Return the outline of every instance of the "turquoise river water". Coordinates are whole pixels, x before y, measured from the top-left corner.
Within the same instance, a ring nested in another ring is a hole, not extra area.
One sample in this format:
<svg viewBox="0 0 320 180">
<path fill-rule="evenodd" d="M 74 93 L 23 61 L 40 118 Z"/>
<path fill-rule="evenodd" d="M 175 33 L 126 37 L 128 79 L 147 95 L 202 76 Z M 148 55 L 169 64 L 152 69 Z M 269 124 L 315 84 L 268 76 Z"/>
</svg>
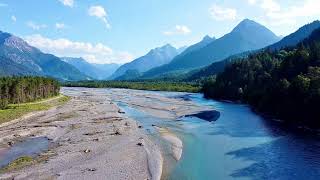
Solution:
<svg viewBox="0 0 320 180">
<path fill-rule="evenodd" d="M 204 99 L 201 94 L 172 93 L 164 92 L 148 92 L 149 93 L 157 93 L 161 95 L 174 98 L 181 95 L 201 106 L 209 106 L 220 112 L 220 117 L 214 122 L 209 122 L 193 117 L 183 118 L 172 121 L 155 117 L 119 101 L 118 104 L 126 113 L 126 115 L 140 122 L 143 126 L 151 135 L 156 133 L 151 124 L 163 127 L 166 127 L 176 134 L 183 142 L 183 152 L 182 157 L 170 171 L 168 179 L 177 180 L 211 180 L 215 179 L 219 180 L 230 179 L 273 179 L 293 180 L 320 179 L 320 138 L 314 135 L 308 134 L 284 127 L 280 123 L 264 119 L 250 110 L 248 106 Z"/>
</svg>

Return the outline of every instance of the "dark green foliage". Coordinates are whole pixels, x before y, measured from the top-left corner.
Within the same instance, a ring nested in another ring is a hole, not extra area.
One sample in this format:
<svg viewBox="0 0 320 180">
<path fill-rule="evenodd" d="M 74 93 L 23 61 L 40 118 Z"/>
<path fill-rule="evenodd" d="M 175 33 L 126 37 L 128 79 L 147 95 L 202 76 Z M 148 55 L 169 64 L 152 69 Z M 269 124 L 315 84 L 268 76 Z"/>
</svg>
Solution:
<svg viewBox="0 0 320 180">
<path fill-rule="evenodd" d="M 0 109 L 5 109 L 8 104 L 15 104 L 29 102 L 58 95 L 60 90 L 59 83 L 55 80 L 49 78 L 39 77 L 4 77 L 0 79 Z"/>
<path fill-rule="evenodd" d="M 169 91 L 190 92 L 198 92 L 200 88 L 197 84 L 193 84 L 180 82 L 176 82 L 156 81 L 81 81 L 77 82 L 70 82 L 62 84 L 65 86 L 72 87 L 79 87 L 100 88 L 117 88 L 134 89 L 143 90 L 162 91 Z"/>
<path fill-rule="evenodd" d="M 203 85 L 203 91 L 206 97 L 220 99 L 225 99 L 244 102 L 250 104 L 257 110 L 268 114 L 278 118 L 283 119 L 287 122 L 307 125 L 311 127 L 320 128 L 320 112 L 318 109 L 320 102 L 320 29 L 318 29 L 308 38 L 301 43 L 295 48 L 273 52 L 264 51 L 250 56 L 244 60 L 239 60 L 227 65 L 224 71 L 218 75 L 215 81 L 209 80 Z"/>
</svg>

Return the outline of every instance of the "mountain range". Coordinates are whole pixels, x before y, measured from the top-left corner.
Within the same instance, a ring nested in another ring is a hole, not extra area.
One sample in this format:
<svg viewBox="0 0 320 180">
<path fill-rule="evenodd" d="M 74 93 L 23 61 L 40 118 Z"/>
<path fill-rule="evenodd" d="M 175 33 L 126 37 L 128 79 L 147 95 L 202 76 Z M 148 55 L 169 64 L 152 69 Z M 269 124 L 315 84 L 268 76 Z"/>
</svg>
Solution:
<svg viewBox="0 0 320 180">
<path fill-rule="evenodd" d="M 152 78 L 161 76 L 169 72 L 185 70 L 190 70 L 203 67 L 215 62 L 220 61 L 232 55 L 248 51 L 259 49 L 267 46 L 279 41 L 280 38 L 278 37 L 271 31 L 265 27 L 249 19 L 246 19 L 241 22 L 229 33 L 220 38 L 213 41 L 202 47 L 193 50 L 187 53 L 182 53 L 185 55 L 175 57 L 170 63 L 150 70 L 143 75 L 144 78 Z M 200 44 L 204 42 L 201 40 Z"/>
<path fill-rule="evenodd" d="M 120 66 L 120 65 L 112 63 L 113 64 L 93 64 L 86 61 L 85 59 L 81 58 L 66 57 L 62 57 L 61 59 L 66 62 L 72 65 L 78 69 L 79 71 L 88 76 L 98 80 L 107 80 Z"/>
<path fill-rule="evenodd" d="M 283 38 L 278 42 L 270 46 L 266 48 L 268 48 L 272 50 L 278 50 L 282 48 L 293 46 L 295 46 L 304 39 L 311 35 L 314 30 L 320 28 L 320 21 L 317 20 L 313 22 L 305 25 L 303 26 L 293 33 Z"/>
<path fill-rule="evenodd" d="M 143 73 L 155 67 L 161 66 L 161 65 L 169 63 L 173 58 L 179 54 L 182 50 L 177 49 L 169 44 L 166 45 L 158 48 L 153 49 L 150 51 L 145 55 L 136 59 L 131 62 L 125 64 L 118 68 L 114 74 L 110 77 L 113 79 L 118 79 L 129 71 L 130 71 L 131 74 L 133 70 L 137 73 Z"/>
<path fill-rule="evenodd" d="M 295 32 L 281 39 L 268 29 L 260 24 L 248 19 L 246 19 L 241 22 L 229 33 L 217 39 L 206 35 L 200 42 L 190 46 L 177 49 L 169 44 L 151 50 L 147 54 L 121 66 L 114 64 L 90 64 L 85 59 L 68 57 L 59 58 L 51 54 L 47 54 L 32 46 L 20 38 L 5 32 L 0 31 L 0 76 L 19 75 L 49 76 L 60 80 L 67 81 L 88 80 L 92 79 L 103 80 L 113 79 L 118 80 L 149 79 L 165 77 L 176 77 L 176 75 L 184 74 L 192 80 L 216 74 L 222 71 L 229 62 L 234 60 L 266 49 L 271 50 L 276 50 L 286 47 L 294 46 L 310 35 L 315 29 L 320 28 L 320 21 L 315 21 L 300 28 Z"/>
<path fill-rule="evenodd" d="M 51 54 L 47 54 L 42 52 L 38 49 L 31 46 L 22 39 L 5 32 L 0 31 L 0 65 L 1 63 L 0 72 L 0 76 L 17 75 L 28 75 L 47 76 L 55 78 L 61 80 L 70 80 L 70 81 L 91 79 L 82 73 L 77 69 L 71 65 L 63 61 L 59 58 Z"/>
<path fill-rule="evenodd" d="M 222 61 L 216 62 L 206 67 L 200 69 L 187 75 L 188 80 L 194 80 L 214 75 L 223 71 L 225 66 L 231 62 L 232 61 L 241 58 L 247 57 L 248 55 L 256 53 L 260 51 L 267 50 L 278 50 L 282 48 L 292 47 L 295 46 L 306 38 L 310 36 L 313 32 L 319 28 L 320 28 L 320 20 L 319 22 L 318 20 L 311 23 L 305 25 L 300 28 L 296 31 L 284 37 L 279 41 L 271 45 L 253 52 L 249 51 L 231 56 Z"/>
</svg>

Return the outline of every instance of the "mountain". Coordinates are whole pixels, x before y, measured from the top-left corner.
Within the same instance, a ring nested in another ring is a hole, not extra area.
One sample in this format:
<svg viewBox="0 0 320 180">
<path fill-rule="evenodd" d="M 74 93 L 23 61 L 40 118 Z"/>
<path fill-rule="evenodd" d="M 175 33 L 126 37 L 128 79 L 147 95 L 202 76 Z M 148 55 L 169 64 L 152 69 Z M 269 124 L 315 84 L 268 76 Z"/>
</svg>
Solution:
<svg viewBox="0 0 320 180">
<path fill-rule="evenodd" d="M 206 46 L 216 40 L 216 38 L 214 37 L 211 38 L 210 36 L 206 35 L 201 41 L 189 47 L 184 51 L 180 54 L 179 53 L 179 57 L 200 49 Z"/>
<path fill-rule="evenodd" d="M 116 64 L 92 64 L 86 61 L 85 59 L 81 58 L 63 57 L 61 59 L 66 62 L 72 65 L 78 69 L 81 72 L 86 75 L 98 80 L 106 80 L 111 74 L 115 72 L 115 70 L 120 66 Z"/>
<path fill-rule="evenodd" d="M 142 73 L 151 69 L 158 66 L 169 63 L 173 58 L 179 54 L 179 50 L 178 50 L 169 44 L 165 45 L 165 46 L 153 49 L 150 51 L 145 55 L 121 66 L 111 77 L 113 78 L 111 79 L 118 79 L 116 78 L 123 75 L 129 70 L 136 70 L 140 73 Z"/>
<path fill-rule="evenodd" d="M 30 69 L 20 64 L 16 63 L 5 57 L 0 57 L 0 77 L 3 76 L 11 76 L 15 75 L 19 76 L 24 75 L 35 75 L 38 73 L 36 73 Z"/>
<path fill-rule="evenodd" d="M 276 43 L 268 47 L 269 49 L 274 50 L 278 50 L 282 48 L 298 45 L 297 44 L 300 42 L 304 39 L 311 35 L 312 32 L 317 29 L 320 28 L 320 21 L 317 20 L 309 24 L 307 24 L 300 28 L 298 30 L 291 34 L 283 38 L 283 39 Z"/>
<path fill-rule="evenodd" d="M 0 65 L 1 63 L 0 74 L 1 76 L 16 75 L 28 75 L 47 76 L 55 78 L 61 80 L 82 80 L 89 79 L 89 77 L 83 74 L 76 68 L 69 64 L 64 62 L 54 55 L 42 53 L 39 49 L 31 46 L 22 39 L 5 32 L 0 31 Z"/>
<path fill-rule="evenodd" d="M 128 70 L 122 75 L 114 79 L 115 80 L 129 80 L 138 79 L 141 75 L 141 74 L 138 70 L 134 69 L 130 69 Z"/>
<path fill-rule="evenodd" d="M 184 52 L 188 47 L 189 46 L 184 46 L 179 48 L 178 48 L 177 52 L 179 53 L 177 54 L 180 54 Z"/>
<path fill-rule="evenodd" d="M 295 46 L 305 39 L 306 38 L 310 36 L 315 30 L 320 28 L 320 21 L 315 21 L 313 22 L 305 25 L 300 28 L 296 31 L 289 35 L 282 38 L 280 41 L 265 48 L 260 49 L 255 51 L 249 51 L 235 55 L 229 57 L 222 61 L 216 62 L 206 67 L 200 69 L 188 75 L 188 80 L 195 80 L 214 75 L 219 73 L 223 71 L 225 66 L 231 62 L 233 60 L 241 58 L 247 58 L 250 54 L 254 54 L 266 49 L 277 50 L 284 48 Z"/>
<path fill-rule="evenodd" d="M 249 19 L 245 19 L 236 26 L 231 32 L 199 49 L 193 51 L 177 57 L 173 59 L 170 63 L 157 68 L 152 69 L 144 74 L 144 78 L 151 78 L 158 77 L 171 71 L 182 70 L 190 70 L 206 66 L 214 62 L 220 61 L 232 55 L 248 51 L 259 49 L 265 47 L 278 41 L 280 39 L 274 33 L 265 27 Z"/>
<path fill-rule="evenodd" d="M 217 76 L 215 80 L 210 78 L 203 83 L 203 92 L 205 97 L 211 98 L 243 102 L 250 105 L 256 111 L 268 116 L 268 119 L 281 119 L 282 122 L 293 127 L 303 127 L 306 129 L 320 131 L 320 112 L 318 106 L 320 102 L 320 28 L 313 31 L 306 39 L 300 41 L 297 45 L 274 51 L 261 51 L 246 58 L 230 65 L 221 73 Z"/>
<path fill-rule="evenodd" d="M 119 64 L 112 63 L 108 64 L 91 64 L 96 67 L 99 71 L 98 79 L 102 79 L 109 80 L 111 75 L 122 65 Z"/>
</svg>

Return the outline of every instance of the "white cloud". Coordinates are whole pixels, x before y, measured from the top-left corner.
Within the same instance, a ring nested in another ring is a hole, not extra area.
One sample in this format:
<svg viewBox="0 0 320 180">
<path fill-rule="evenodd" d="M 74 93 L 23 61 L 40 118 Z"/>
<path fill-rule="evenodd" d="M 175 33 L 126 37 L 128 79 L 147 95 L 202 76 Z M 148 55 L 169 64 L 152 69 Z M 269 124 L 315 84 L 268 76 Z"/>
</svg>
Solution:
<svg viewBox="0 0 320 180">
<path fill-rule="evenodd" d="M 256 0 L 247 0 L 250 5 L 252 5 L 256 4 Z"/>
<path fill-rule="evenodd" d="M 96 17 L 104 22 L 106 26 L 106 28 L 110 29 L 111 27 L 111 26 L 108 20 L 107 21 L 107 16 L 108 16 L 105 10 L 102 6 L 91 6 L 88 11 L 88 13 L 91 17 L 92 16 Z"/>
<path fill-rule="evenodd" d="M 0 2 L 0 7 L 7 7 L 8 5 L 9 4 L 1 3 Z"/>
<path fill-rule="evenodd" d="M 269 12 L 271 12 L 280 11 L 281 7 L 280 9 L 280 4 L 274 0 L 262 0 L 261 5 L 261 7 Z"/>
<path fill-rule="evenodd" d="M 232 8 L 228 8 L 220 6 L 221 5 L 214 4 L 209 10 L 210 13 L 213 19 L 220 21 L 227 20 L 235 20 L 237 16 L 237 10 Z"/>
<path fill-rule="evenodd" d="M 66 6 L 73 7 L 74 3 L 74 0 L 58 0 Z"/>
<path fill-rule="evenodd" d="M 15 22 L 17 21 L 17 18 L 13 15 L 12 14 L 11 19 L 14 23 Z"/>
<path fill-rule="evenodd" d="M 292 5 L 286 5 L 285 7 L 281 7 L 281 5 L 274 0 L 261 0 L 261 6 L 265 11 L 266 16 L 265 21 L 269 24 L 275 26 L 292 25 L 296 25 L 298 17 L 299 18 L 308 18 L 319 17 L 320 15 L 319 6 L 320 8 L 320 1 L 318 0 L 313 0 L 297 1 L 300 3 Z"/>
<path fill-rule="evenodd" d="M 55 28 L 59 30 L 67 28 L 67 26 L 63 23 L 56 23 L 55 26 Z"/>
<path fill-rule="evenodd" d="M 298 6 L 291 6 L 286 9 L 287 10 L 280 11 L 280 7 L 278 11 L 272 11 L 267 14 L 268 17 L 273 18 L 279 18 L 277 19 L 283 18 L 287 18 L 306 17 L 316 16 L 320 15 L 319 6 L 320 8 L 320 1 L 318 0 L 306 0 L 302 5 Z"/>
<path fill-rule="evenodd" d="M 187 26 L 183 25 L 176 25 L 174 30 L 172 31 L 166 31 L 162 33 L 165 35 L 186 35 L 190 33 L 191 33 L 191 31 Z"/>
<path fill-rule="evenodd" d="M 65 56 L 70 57 L 82 57 L 86 59 L 92 63 L 98 63 L 102 64 L 107 63 L 123 63 L 128 62 L 133 59 L 132 55 L 127 52 L 115 52 L 109 47 L 101 43 L 94 44 L 86 42 L 77 42 L 62 38 L 58 39 L 52 39 L 44 37 L 38 34 L 34 34 L 36 35 L 31 35 L 24 38 L 29 44 L 38 48 L 46 53 L 51 53 L 61 57 Z"/>
<path fill-rule="evenodd" d="M 30 21 L 26 23 L 28 27 L 32 28 L 34 30 L 39 30 L 47 27 L 47 25 L 43 24 L 38 24 L 32 21 Z"/>
</svg>

